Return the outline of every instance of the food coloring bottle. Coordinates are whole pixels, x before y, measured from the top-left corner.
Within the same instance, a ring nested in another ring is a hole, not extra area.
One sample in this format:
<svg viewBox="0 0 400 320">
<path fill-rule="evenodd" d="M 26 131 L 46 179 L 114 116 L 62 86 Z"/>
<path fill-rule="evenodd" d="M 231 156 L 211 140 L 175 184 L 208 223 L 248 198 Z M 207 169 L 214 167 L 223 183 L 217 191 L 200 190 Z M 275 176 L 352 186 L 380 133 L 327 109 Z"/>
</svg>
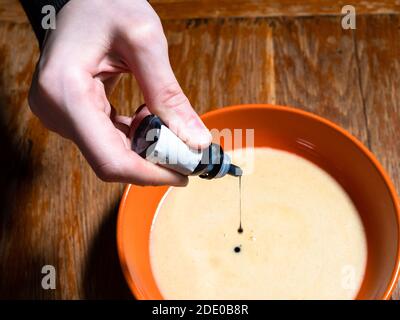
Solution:
<svg viewBox="0 0 400 320">
<path fill-rule="evenodd" d="M 196 150 L 189 147 L 168 128 L 157 115 L 148 115 L 141 121 L 136 130 L 132 143 L 132 149 L 142 157 L 152 162 L 187 176 L 190 175 L 197 175 L 201 178 L 208 179 L 220 178 L 228 174 L 234 176 L 241 176 L 242 172 L 241 168 L 231 163 L 230 156 L 224 152 L 220 145 L 213 143 L 207 148 L 203 150 Z"/>
</svg>

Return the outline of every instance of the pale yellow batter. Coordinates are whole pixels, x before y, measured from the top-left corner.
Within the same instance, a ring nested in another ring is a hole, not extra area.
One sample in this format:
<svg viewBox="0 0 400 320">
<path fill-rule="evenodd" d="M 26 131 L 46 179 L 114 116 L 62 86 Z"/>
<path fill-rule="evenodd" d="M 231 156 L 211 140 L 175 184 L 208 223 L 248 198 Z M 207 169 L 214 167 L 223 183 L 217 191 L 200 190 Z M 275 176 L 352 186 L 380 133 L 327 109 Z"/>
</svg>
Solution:
<svg viewBox="0 0 400 320">
<path fill-rule="evenodd" d="M 329 175 L 311 162 L 292 154 L 272 149 L 261 148 L 253 150 L 254 160 L 244 152 L 233 155 L 234 161 L 244 167 L 245 174 L 242 178 L 242 218 L 243 234 L 238 233 L 239 221 L 239 193 L 238 178 L 228 176 L 210 181 L 192 177 L 187 188 L 171 188 L 161 203 L 153 224 L 150 242 L 150 253 L 153 272 L 160 291 L 165 299 L 351 299 L 355 297 L 362 281 L 367 258 L 366 239 L 361 220 L 351 200 L 338 183 Z M 235 252 L 235 247 L 239 247 L 241 252 Z"/>
</svg>

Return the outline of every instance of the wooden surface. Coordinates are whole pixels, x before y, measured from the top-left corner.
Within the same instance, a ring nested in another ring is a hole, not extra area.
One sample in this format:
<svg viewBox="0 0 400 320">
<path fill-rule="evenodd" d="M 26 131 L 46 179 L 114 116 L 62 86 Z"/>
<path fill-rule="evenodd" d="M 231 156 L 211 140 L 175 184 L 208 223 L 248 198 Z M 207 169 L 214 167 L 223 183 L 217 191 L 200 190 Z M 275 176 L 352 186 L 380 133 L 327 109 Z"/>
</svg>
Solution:
<svg viewBox="0 0 400 320">
<path fill-rule="evenodd" d="M 241 0 L 151 0 L 149 1 L 162 19 L 220 18 L 227 17 L 266 17 L 289 16 L 308 16 L 331 15 L 340 15 L 342 7 L 350 4 L 355 7 L 357 14 L 396 14 L 400 13 L 400 0 L 354 0 L 352 1 L 342 0 Z M 26 19 L 25 15 L 17 0 L 0 0 L 0 20 L 21 23 L 25 23 Z"/>
<path fill-rule="evenodd" d="M 197 111 L 201 113 L 227 105 L 246 103 L 273 103 L 294 106 L 317 113 L 343 126 L 369 146 L 388 171 L 396 186 L 400 190 L 400 46 L 400 15 L 369 15 L 357 18 L 357 31 L 342 30 L 339 17 L 215 19 L 164 21 L 164 27 L 169 41 L 171 62 L 181 84 Z M 107 184 L 98 180 L 73 144 L 46 130 L 29 110 L 26 99 L 30 80 L 38 53 L 34 36 L 28 24 L 0 20 L 0 137 L 1 141 L 0 212 L 0 298 L 74 299 L 79 298 L 129 298 L 130 294 L 121 274 L 115 246 L 115 227 L 117 208 L 123 188 L 121 184 Z M 130 115 L 143 100 L 135 82 L 130 76 L 124 76 L 111 100 L 121 113 Z M 41 267 L 47 263 L 57 268 L 57 289 L 46 291 L 41 288 Z M 398 289 L 393 298 L 400 298 Z"/>
</svg>

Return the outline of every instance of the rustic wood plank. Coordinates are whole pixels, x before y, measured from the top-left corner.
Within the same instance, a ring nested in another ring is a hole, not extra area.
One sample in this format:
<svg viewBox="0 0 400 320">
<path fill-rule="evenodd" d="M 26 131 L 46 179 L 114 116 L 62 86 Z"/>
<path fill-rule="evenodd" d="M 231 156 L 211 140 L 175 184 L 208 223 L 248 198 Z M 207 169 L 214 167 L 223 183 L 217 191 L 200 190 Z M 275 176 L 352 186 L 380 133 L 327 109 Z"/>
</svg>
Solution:
<svg viewBox="0 0 400 320">
<path fill-rule="evenodd" d="M 272 43 L 272 30 L 267 20 L 207 20 L 188 22 L 166 22 L 165 27 L 170 47 L 171 62 L 177 77 L 195 108 L 201 113 L 213 108 L 240 103 L 265 102 L 273 101 L 273 85 L 274 81 Z"/>
<path fill-rule="evenodd" d="M 278 1 L 272 0 L 168 0 L 151 0 L 150 2 L 162 19 L 182 19 L 205 18 L 238 17 L 265 17 L 288 16 L 341 15 L 341 7 L 350 4 L 347 0 L 282 0 Z M 355 7 L 358 14 L 379 14 L 400 13 L 400 0 L 376 0 L 372 1 L 364 0 L 357 0 L 350 3 Z M 17 0 L 2 0 L 0 3 L 0 21 L 5 21 L 19 23 L 27 22 L 25 15 Z"/>
<path fill-rule="evenodd" d="M 231 17 L 266 17 L 289 16 L 293 17 L 304 16 L 331 15 L 341 15 L 341 10 L 343 6 L 351 4 L 355 7 L 358 14 L 396 13 L 400 13 L 400 1 L 394 0 L 373 1 L 359 0 L 350 2 L 345 0 L 327 0 L 323 1 L 317 0 L 281 0 L 279 1 L 271 0 L 175 0 L 154 0 L 150 2 L 162 19 L 212 18 Z"/>
<path fill-rule="evenodd" d="M 339 17 L 299 18 L 218 19 L 187 21 L 165 21 L 164 25 L 169 43 L 171 61 L 177 77 L 196 110 L 201 113 L 216 107 L 241 103 L 277 103 L 294 105 L 320 114 L 342 125 L 366 143 L 370 140 L 371 145 L 398 184 L 399 130 L 392 121 L 398 121 L 398 93 L 391 93 L 399 85 L 398 44 L 391 49 L 381 49 L 378 44 L 393 45 L 398 25 L 393 17 L 374 17 L 364 16 L 355 37 L 351 31 L 341 30 Z M 2 205 L 0 212 L 0 273 L 7 276 L 0 277 L 0 297 L 15 298 L 127 298 L 129 294 L 121 274 L 115 248 L 115 229 L 116 209 L 123 185 L 103 183 L 97 179 L 73 144 L 47 131 L 27 108 L 26 98 L 30 80 L 38 53 L 33 33 L 27 24 L 0 23 L 0 97 L 1 163 L 6 170 L 0 177 L 0 190 Z M 135 81 L 129 75 L 124 77 L 110 99 L 121 113 L 130 115 L 143 100 Z M 40 288 L 41 268 L 45 264 L 54 264 L 58 272 L 57 291 L 45 291 Z M 389 39 L 383 40 L 387 32 L 371 30 L 380 25 L 379 20 L 388 30 Z M 366 34 L 359 31 L 368 21 L 373 21 Z M 378 66 L 385 71 L 377 77 Z M 385 116 L 378 116 L 387 105 Z M 376 39 L 368 44 L 369 38 Z"/>
<path fill-rule="evenodd" d="M 361 79 L 360 77 L 362 91 L 365 101 L 365 108 L 367 116 L 369 133 L 372 150 L 388 172 L 392 179 L 398 192 L 400 188 L 400 79 L 400 15 L 373 17 L 366 19 L 360 19 L 355 34 Z M 398 286 L 393 295 L 393 299 L 400 300 L 400 287 Z"/>
<path fill-rule="evenodd" d="M 273 37 L 275 75 L 276 99 L 278 104 L 296 106 L 321 115 L 337 123 L 347 129 L 367 145 L 368 139 L 361 92 L 359 86 L 358 70 L 353 39 L 351 30 L 345 30 L 341 28 L 340 17 L 317 18 L 291 19 L 281 19 L 275 24 Z"/>
</svg>

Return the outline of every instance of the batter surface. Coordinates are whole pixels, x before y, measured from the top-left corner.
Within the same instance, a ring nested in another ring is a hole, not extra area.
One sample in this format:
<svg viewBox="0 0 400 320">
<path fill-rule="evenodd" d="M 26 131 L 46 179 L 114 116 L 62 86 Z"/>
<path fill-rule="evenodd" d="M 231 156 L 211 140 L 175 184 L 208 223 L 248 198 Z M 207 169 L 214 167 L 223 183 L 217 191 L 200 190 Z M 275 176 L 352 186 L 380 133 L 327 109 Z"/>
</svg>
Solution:
<svg viewBox="0 0 400 320">
<path fill-rule="evenodd" d="M 161 293 L 165 299 L 351 299 L 355 297 L 361 284 L 365 269 L 367 254 L 366 238 L 361 220 L 349 196 L 331 176 L 307 160 L 286 152 L 264 148 L 255 148 L 251 158 L 244 150 L 233 155 L 234 162 L 242 166 L 245 174 L 242 178 L 242 233 L 238 233 L 239 219 L 239 187 L 238 178 L 229 176 L 210 181 L 193 177 L 186 188 L 171 188 L 161 203 L 153 223 L 150 240 L 150 253 L 153 272 Z"/>
</svg>

